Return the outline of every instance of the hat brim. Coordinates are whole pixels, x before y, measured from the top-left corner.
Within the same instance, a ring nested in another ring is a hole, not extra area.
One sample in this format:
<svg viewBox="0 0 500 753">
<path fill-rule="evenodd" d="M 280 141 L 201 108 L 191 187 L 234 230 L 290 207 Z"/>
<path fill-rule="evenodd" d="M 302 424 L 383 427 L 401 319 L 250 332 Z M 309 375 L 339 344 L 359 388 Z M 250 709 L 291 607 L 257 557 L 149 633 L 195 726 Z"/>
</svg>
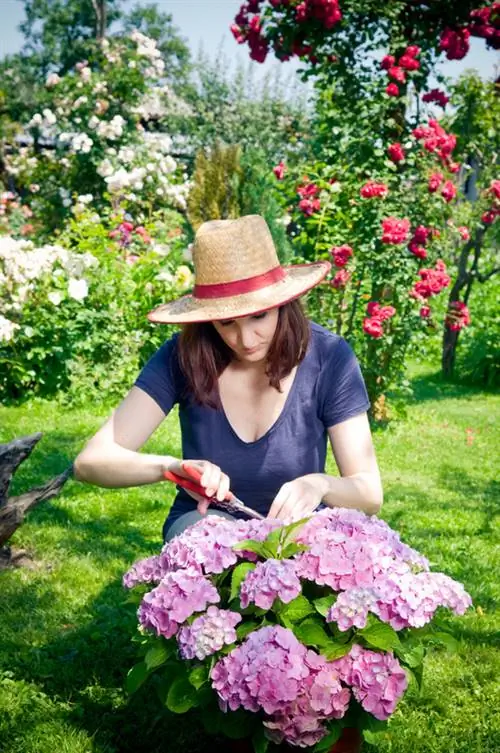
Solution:
<svg viewBox="0 0 500 753">
<path fill-rule="evenodd" d="M 255 291 L 228 297 L 200 299 L 190 294 L 162 305 L 149 313 L 148 318 L 151 322 L 162 323 L 181 324 L 232 319 L 259 313 L 284 304 L 299 297 L 322 281 L 332 267 L 329 261 L 324 261 L 305 264 L 300 264 L 284 267 L 285 275 L 282 280 Z"/>
</svg>

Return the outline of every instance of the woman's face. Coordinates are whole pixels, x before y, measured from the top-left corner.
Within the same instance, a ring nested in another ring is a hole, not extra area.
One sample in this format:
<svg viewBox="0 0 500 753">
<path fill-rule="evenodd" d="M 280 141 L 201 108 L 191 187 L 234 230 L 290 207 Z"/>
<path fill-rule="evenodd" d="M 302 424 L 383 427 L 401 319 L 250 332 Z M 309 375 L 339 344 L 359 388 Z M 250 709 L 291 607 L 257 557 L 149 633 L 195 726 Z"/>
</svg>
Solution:
<svg viewBox="0 0 500 753">
<path fill-rule="evenodd" d="M 279 317 L 279 309 L 278 307 L 259 314 L 233 319 L 214 321 L 213 325 L 224 342 L 234 353 L 237 360 L 248 363 L 256 363 L 265 359 L 274 337 Z"/>
</svg>

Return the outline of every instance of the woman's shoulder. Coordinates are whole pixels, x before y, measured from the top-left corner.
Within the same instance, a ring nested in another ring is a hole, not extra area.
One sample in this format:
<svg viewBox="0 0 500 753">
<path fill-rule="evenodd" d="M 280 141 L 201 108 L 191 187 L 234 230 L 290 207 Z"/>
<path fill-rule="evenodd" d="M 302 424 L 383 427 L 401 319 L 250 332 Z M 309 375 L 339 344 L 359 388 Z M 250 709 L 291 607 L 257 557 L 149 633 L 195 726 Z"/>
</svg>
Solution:
<svg viewBox="0 0 500 753">
<path fill-rule="evenodd" d="M 344 338 L 328 329 L 310 320 L 311 337 L 310 342 L 311 353 L 322 360 L 349 355 L 352 351 L 350 346 Z"/>
</svg>

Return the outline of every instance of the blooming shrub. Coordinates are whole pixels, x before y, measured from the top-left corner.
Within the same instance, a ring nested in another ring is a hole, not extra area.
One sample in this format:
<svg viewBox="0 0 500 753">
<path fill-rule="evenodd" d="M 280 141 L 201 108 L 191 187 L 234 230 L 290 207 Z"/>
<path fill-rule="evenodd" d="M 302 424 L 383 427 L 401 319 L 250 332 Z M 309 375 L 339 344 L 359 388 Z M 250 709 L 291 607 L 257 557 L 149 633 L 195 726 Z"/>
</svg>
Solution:
<svg viewBox="0 0 500 753">
<path fill-rule="evenodd" d="M 153 327 L 146 319 L 147 312 L 169 297 L 177 297 L 192 286 L 193 274 L 183 253 L 188 244 L 182 219 L 175 211 L 154 215 L 145 227 L 116 214 L 102 220 L 86 210 L 73 221 L 55 244 L 36 245 L 33 241 L 0 235 L 0 358 L 2 362 L 0 393 L 2 400 L 22 398 L 30 394 L 51 395 L 66 389 L 72 402 L 121 395 L 133 381 L 141 365 L 166 336 L 166 332 Z"/>
<path fill-rule="evenodd" d="M 326 750 L 340 735 L 343 725 L 367 730 L 386 723 L 412 680 L 419 675 L 428 643 L 438 639 L 439 610 L 445 608 L 462 615 L 472 602 L 462 585 L 443 574 L 431 571 L 426 558 L 400 540 L 400 536 L 384 522 L 356 511 L 339 508 L 324 510 L 303 521 L 286 526 L 276 520 L 244 521 L 208 516 L 165 544 L 160 554 L 135 563 L 122 579 L 127 588 L 140 586 L 141 593 L 138 614 L 142 661 L 130 670 L 127 682 L 131 692 L 153 673 L 161 674 L 168 710 L 180 713 L 197 706 L 212 729 L 236 737 L 252 736 L 258 750 L 264 750 L 269 741 Z M 232 715 L 237 714 L 237 724 L 230 723 Z"/>
</svg>

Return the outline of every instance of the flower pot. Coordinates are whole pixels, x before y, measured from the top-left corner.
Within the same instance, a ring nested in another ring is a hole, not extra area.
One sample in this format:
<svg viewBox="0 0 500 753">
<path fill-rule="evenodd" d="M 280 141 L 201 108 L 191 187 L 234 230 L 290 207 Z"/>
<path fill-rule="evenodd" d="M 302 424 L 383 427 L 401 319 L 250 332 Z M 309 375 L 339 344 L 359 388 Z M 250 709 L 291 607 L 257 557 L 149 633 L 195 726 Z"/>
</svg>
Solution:
<svg viewBox="0 0 500 753">
<path fill-rule="evenodd" d="M 341 736 L 337 742 L 331 747 L 329 753 L 360 753 L 361 749 L 362 739 L 361 735 L 357 729 L 353 728 L 344 728 Z M 250 739 L 246 738 L 238 740 L 227 740 L 227 745 L 224 750 L 228 753 L 253 753 L 253 747 Z M 281 753 L 301 753 L 304 749 L 282 743 L 277 749 Z"/>
</svg>

